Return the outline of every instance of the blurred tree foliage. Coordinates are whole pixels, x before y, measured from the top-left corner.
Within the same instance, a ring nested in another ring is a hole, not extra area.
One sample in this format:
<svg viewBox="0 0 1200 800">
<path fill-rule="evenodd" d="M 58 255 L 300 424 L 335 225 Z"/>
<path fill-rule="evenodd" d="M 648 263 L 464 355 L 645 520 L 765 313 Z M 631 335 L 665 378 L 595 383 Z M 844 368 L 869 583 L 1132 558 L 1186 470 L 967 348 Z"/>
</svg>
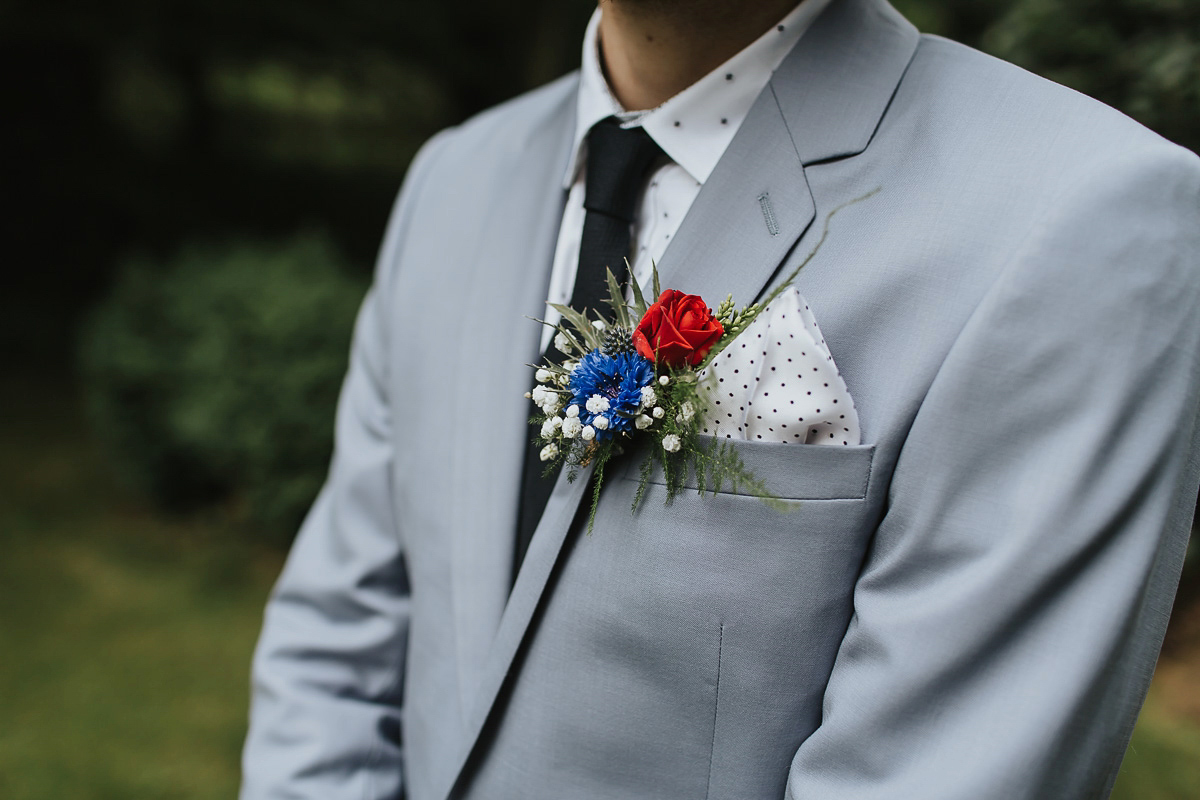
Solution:
<svg viewBox="0 0 1200 800">
<path fill-rule="evenodd" d="M 328 464 L 337 391 L 346 366 L 352 322 L 365 288 L 365 279 L 350 276 L 343 260 L 326 238 L 308 235 L 279 246 L 253 244 L 187 248 L 164 266 L 138 259 L 124 265 L 112 295 L 101 304 L 84 330 L 82 359 L 93 426 L 108 447 L 125 481 L 171 510 L 186 510 L 218 501 L 230 501 L 238 516 L 258 527 L 264 535 L 286 542 L 317 492 Z"/>
<path fill-rule="evenodd" d="M 5 195 L 16 200 L 17 216 L 5 234 L 9 262 L 21 264 L 1 298 L 0 337 L 34 370 L 65 361 L 71 350 L 78 319 L 110 282 L 124 253 L 137 248 L 164 259 L 184 242 L 238 235 L 285 236 L 308 225 L 327 229 L 356 263 L 368 264 L 408 161 L 423 140 L 440 128 L 574 68 L 589 0 L 530 0 L 519 7 L 477 0 L 441 3 L 412 0 L 345 0 L 336 4 L 307 0 L 105 0 L 8 0 L 0 5 L 0 77 L 4 84 Z"/>
<path fill-rule="evenodd" d="M 921 31 L 944 36 L 977 47 L 984 30 L 999 18 L 1003 11 L 1011 5 L 1011 0 L 892 0 L 895 7 L 907 16 Z"/>
<path fill-rule="evenodd" d="M 1200 4 L 1193 0 L 896 0 L 896 5 L 922 28 L 969 44 L 1110 104 L 1170 139 L 1200 153 Z"/>
<path fill-rule="evenodd" d="M 1168 138 L 1196 151 L 1200 151 L 1200 4 L 1192 0 L 1019 0 L 982 36 L 982 47 L 1006 59 L 1113 105 Z"/>
</svg>

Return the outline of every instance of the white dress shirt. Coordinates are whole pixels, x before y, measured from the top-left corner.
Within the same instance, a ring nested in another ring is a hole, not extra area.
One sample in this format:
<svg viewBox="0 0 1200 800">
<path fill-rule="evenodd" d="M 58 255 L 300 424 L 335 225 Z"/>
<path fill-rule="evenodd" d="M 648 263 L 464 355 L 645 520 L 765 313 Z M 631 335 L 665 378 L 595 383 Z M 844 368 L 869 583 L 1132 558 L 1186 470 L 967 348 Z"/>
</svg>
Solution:
<svg viewBox="0 0 1200 800">
<path fill-rule="evenodd" d="M 700 190 L 738 130 L 753 103 L 779 64 L 831 0 L 805 0 L 763 35 L 701 79 L 653 110 L 629 112 L 623 109 L 610 90 L 601 68 L 598 37 L 601 9 L 594 13 L 584 36 L 574 147 L 564 178 L 564 187 L 569 192 L 555 251 L 547 302 L 569 304 L 575 281 L 585 212 L 586 134 L 595 123 L 614 114 L 628 127 L 642 126 L 668 157 L 647 180 L 632 228 L 632 276 L 642 287 L 649 288 L 652 262 L 657 264 Z M 561 315 L 547 307 L 545 321 L 558 323 Z M 547 347 L 553 334 L 549 326 L 543 330 L 542 349 Z"/>
</svg>

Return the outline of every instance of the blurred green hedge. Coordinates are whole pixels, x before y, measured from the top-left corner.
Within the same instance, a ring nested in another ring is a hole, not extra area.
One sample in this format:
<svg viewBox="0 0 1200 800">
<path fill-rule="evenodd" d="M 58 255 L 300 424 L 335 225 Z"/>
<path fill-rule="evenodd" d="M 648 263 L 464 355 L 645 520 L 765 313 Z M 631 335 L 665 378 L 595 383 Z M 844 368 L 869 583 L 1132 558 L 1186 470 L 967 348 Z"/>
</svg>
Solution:
<svg viewBox="0 0 1200 800">
<path fill-rule="evenodd" d="M 1191 149 L 1200 151 L 1200 4 L 1192 0 L 1015 0 L 981 37 L 981 45 L 990 52 L 1092 96 L 1118 108 L 1164 136 Z"/>
<path fill-rule="evenodd" d="M 125 482 L 168 509 L 187 512 L 219 503 L 275 541 L 288 541 L 322 482 L 330 454 L 337 393 L 346 367 L 353 319 L 368 283 L 349 269 L 327 237 L 304 234 L 284 244 L 249 243 L 188 247 L 164 264 L 136 258 L 123 266 L 113 292 L 97 309 L 84 329 L 80 352 L 89 412 L 95 429 Z"/>
<path fill-rule="evenodd" d="M 961 41 L 1094 97 L 1121 110 L 1162 135 L 1194 151 L 1200 152 L 1200 4 L 1194 0 L 894 0 L 895 5 L 923 30 Z"/>
</svg>

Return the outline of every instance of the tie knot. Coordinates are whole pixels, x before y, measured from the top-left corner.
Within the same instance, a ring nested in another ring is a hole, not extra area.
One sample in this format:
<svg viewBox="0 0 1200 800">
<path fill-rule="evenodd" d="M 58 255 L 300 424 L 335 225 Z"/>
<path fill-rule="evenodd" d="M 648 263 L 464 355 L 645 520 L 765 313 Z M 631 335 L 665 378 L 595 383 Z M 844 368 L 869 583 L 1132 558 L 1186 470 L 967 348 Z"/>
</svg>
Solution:
<svg viewBox="0 0 1200 800">
<path fill-rule="evenodd" d="M 611 116 L 595 124 L 587 134 L 588 150 L 584 207 L 588 210 L 602 213 L 631 223 L 642 183 L 648 169 L 663 151 L 642 127 L 622 128 L 616 118 Z"/>
</svg>

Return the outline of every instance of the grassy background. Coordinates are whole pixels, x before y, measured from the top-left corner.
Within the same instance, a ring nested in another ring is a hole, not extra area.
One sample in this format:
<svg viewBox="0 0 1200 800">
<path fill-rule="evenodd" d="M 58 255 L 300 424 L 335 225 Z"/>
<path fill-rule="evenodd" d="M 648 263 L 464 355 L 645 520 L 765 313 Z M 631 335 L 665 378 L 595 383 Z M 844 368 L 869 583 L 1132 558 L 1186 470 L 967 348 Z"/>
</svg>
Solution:
<svg viewBox="0 0 1200 800">
<path fill-rule="evenodd" d="M 5 392 L 0 437 L 0 583 L 0 797 L 5 800 L 227 798 L 235 797 L 248 696 L 248 665 L 268 588 L 282 561 L 280 554 L 247 546 L 216 524 L 167 522 L 129 500 L 111 482 L 96 451 L 88 447 L 73 392 L 17 391 Z M 63 398 L 35 408 L 14 408 L 14 400 L 47 396 Z"/>
<path fill-rule="evenodd" d="M 4 800 L 212 800 L 235 797 L 248 696 L 248 665 L 266 595 L 283 558 L 277 552 L 250 544 L 215 520 L 183 523 L 158 517 L 116 487 L 89 441 L 71 388 L 17 385 L 0 397 L 0 561 L 0 797 Z M 1114 795 L 1121 800 L 1193 800 L 1200 796 L 1200 733 L 1193 685 L 1200 651 L 1194 642 L 1177 643 L 1162 662 Z"/>
</svg>

